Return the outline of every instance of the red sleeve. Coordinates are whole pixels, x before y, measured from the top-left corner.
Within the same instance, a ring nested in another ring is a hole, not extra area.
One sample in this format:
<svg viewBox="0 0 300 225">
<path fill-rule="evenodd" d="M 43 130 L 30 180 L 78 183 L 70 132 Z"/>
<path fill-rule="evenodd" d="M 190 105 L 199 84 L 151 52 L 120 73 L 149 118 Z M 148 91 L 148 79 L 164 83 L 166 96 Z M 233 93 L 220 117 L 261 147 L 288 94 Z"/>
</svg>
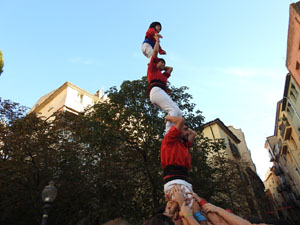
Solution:
<svg viewBox="0 0 300 225">
<path fill-rule="evenodd" d="M 159 53 L 161 54 L 165 52 L 161 47 L 160 45 L 159 47 Z"/>
<path fill-rule="evenodd" d="M 164 72 L 163 75 L 168 78 L 170 77 L 170 73 L 166 72 Z"/>
<path fill-rule="evenodd" d="M 155 32 L 156 33 L 158 32 L 153 28 L 149 28 L 146 33 L 146 34 L 145 38 L 154 39 Z"/>
<path fill-rule="evenodd" d="M 183 143 L 185 144 L 184 145 L 188 148 L 190 148 L 192 146 L 192 142 L 188 141 L 187 141 Z"/>
</svg>

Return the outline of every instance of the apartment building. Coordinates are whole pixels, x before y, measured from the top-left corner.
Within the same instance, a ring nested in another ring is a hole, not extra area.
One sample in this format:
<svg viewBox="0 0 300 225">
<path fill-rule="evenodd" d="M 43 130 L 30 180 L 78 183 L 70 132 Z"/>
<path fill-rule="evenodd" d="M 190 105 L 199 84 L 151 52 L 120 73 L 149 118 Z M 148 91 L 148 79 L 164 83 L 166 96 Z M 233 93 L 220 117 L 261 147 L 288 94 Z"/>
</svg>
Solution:
<svg viewBox="0 0 300 225">
<path fill-rule="evenodd" d="M 283 97 L 277 104 L 276 111 L 274 135 L 266 138 L 265 147 L 269 153 L 270 160 L 273 162 L 273 166 L 266 177 L 265 186 L 270 198 L 276 206 L 276 210 L 279 216 L 289 220 L 295 224 L 300 224 L 300 144 L 300 101 L 299 97 L 300 87 L 300 7 L 300 1 L 290 5 L 290 9 L 288 35 L 287 48 L 286 66 L 289 72 L 286 76 Z M 274 179 L 274 183 L 270 184 L 270 180 Z"/>
<path fill-rule="evenodd" d="M 69 82 L 65 82 L 63 85 L 40 98 L 37 102 L 31 109 L 28 113 L 34 112 L 45 119 L 49 119 L 53 118 L 53 114 L 56 112 L 65 112 L 75 114 L 77 115 L 80 111 L 81 112 L 87 107 L 91 106 L 97 102 L 106 100 L 107 96 L 102 93 L 99 89 L 96 94 L 92 94 L 88 92 Z"/>
<path fill-rule="evenodd" d="M 271 205 L 264 191 L 264 187 L 263 183 L 257 174 L 255 166 L 251 158 L 251 154 L 248 148 L 246 143 L 244 134 L 241 129 L 237 129 L 232 126 L 227 126 L 218 118 L 203 125 L 203 136 L 215 141 L 218 139 L 223 139 L 226 145 L 225 149 L 226 155 L 228 159 L 232 160 L 239 169 L 241 175 L 240 179 L 244 181 L 245 188 L 250 195 L 247 199 L 247 202 L 249 210 L 249 214 L 254 215 L 261 217 L 265 217 L 266 216 L 265 212 L 272 209 Z"/>
</svg>

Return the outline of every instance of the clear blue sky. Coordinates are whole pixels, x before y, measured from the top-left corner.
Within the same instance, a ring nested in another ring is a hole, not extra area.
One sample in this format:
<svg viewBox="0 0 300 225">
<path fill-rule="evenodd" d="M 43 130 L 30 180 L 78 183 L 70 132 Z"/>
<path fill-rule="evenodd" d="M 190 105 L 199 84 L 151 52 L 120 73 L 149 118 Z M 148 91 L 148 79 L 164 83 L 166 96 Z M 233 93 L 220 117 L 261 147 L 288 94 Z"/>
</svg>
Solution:
<svg viewBox="0 0 300 225">
<path fill-rule="evenodd" d="M 0 48 L 3 52 L 5 65 L 4 72 L 0 78 L 0 97 L 14 101 L 31 108 L 39 98 L 68 81 L 92 93 L 100 89 L 108 90 L 112 86 L 119 86 L 123 80 L 132 80 L 141 78 L 146 72 L 148 59 L 143 56 L 140 49 L 146 30 L 152 21 L 161 21 L 163 39 L 160 44 L 167 53 L 165 59 L 168 65 L 173 66 L 174 70 L 169 80 L 174 86 L 188 86 L 198 108 L 202 110 L 207 122 L 219 117 L 226 125 L 231 125 L 244 131 L 246 140 L 259 174 L 262 178 L 270 165 L 264 143 L 267 136 L 273 135 L 276 103 L 282 97 L 286 71 L 285 64 L 289 11 L 290 0 L 215 1 L 203 0 L 180 1 L 176 0 L 149 1 L 139 0 L 112 0 L 108 1 L 92 0 L 81 1 L 77 0 L 53 0 L 49 1 L 31 0 L 0 0 L 1 13 Z"/>
</svg>

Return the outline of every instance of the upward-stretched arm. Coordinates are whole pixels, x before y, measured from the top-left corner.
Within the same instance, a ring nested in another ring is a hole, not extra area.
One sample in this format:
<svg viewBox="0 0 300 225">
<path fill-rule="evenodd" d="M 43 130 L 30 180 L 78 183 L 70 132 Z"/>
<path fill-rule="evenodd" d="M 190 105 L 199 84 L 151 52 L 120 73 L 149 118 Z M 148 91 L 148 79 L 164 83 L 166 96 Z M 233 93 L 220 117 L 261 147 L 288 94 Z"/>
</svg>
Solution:
<svg viewBox="0 0 300 225">
<path fill-rule="evenodd" d="M 182 129 L 184 125 L 185 121 L 183 117 L 174 116 L 170 116 L 168 114 L 165 119 L 165 121 L 169 121 L 173 123 L 174 123 L 174 125 L 178 130 L 182 130 Z"/>
<path fill-rule="evenodd" d="M 155 33 L 155 37 L 154 35 L 156 41 L 153 49 L 152 56 L 152 57 L 157 58 L 158 52 L 159 52 L 159 48 L 160 44 L 159 45 L 160 39 L 159 41 L 160 36 L 156 34 Z"/>
<path fill-rule="evenodd" d="M 209 203 L 206 204 L 202 206 L 206 213 L 207 213 L 211 212 L 216 213 L 223 218 L 227 222 L 232 225 L 250 225 L 252 224 L 248 221 L 238 216 L 233 214 L 234 213 L 230 213 L 223 209 L 219 207 L 213 205 Z"/>
</svg>

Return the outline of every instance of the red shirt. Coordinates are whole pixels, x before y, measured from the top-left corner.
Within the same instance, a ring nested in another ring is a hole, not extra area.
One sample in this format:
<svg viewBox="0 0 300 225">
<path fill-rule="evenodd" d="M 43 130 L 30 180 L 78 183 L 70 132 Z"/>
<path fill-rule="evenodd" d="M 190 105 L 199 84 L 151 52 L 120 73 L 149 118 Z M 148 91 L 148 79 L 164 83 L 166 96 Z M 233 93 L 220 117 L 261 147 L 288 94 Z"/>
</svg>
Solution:
<svg viewBox="0 0 300 225">
<path fill-rule="evenodd" d="M 156 42 L 155 38 L 154 38 L 156 33 L 159 33 L 154 29 L 156 28 L 149 28 L 146 33 L 145 38 L 146 39 L 150 39 L 153 43 L 153 45 L 152 48 Z M 159 52 L 161 55 L 164 51 L 161 47 L 160 45 L 159 47 Z"/>
<path fill-rule="evenodd" d="M 152 56 L 149 65 L 148 63 L 147 77 L 149 85 L 151 81 L 152 80 L 158 80 L 162 81 L 165 85 L 167 84 L 167 80 L 170 76 L 171 75 L 167 72 L 162 73 L 160 69 L 157 68 L 158 58 Z"/>
<path fill-rule="evenodd" d="M 191 169 L 191 157 L 189 151 L 188 151 L 192 144 L 192 143 L 188 141 L 183 143 L 180 137 L 181 132 L 182 131 L 178 130 L 174 125 L 170 130 L 165 136 L 162 142 L 161 149 L 161 165 L 164 170 L 166 166 L 170 165 L 174 165 L 181 166 L 187 169 L 187 170 Z"/>
</svg>

